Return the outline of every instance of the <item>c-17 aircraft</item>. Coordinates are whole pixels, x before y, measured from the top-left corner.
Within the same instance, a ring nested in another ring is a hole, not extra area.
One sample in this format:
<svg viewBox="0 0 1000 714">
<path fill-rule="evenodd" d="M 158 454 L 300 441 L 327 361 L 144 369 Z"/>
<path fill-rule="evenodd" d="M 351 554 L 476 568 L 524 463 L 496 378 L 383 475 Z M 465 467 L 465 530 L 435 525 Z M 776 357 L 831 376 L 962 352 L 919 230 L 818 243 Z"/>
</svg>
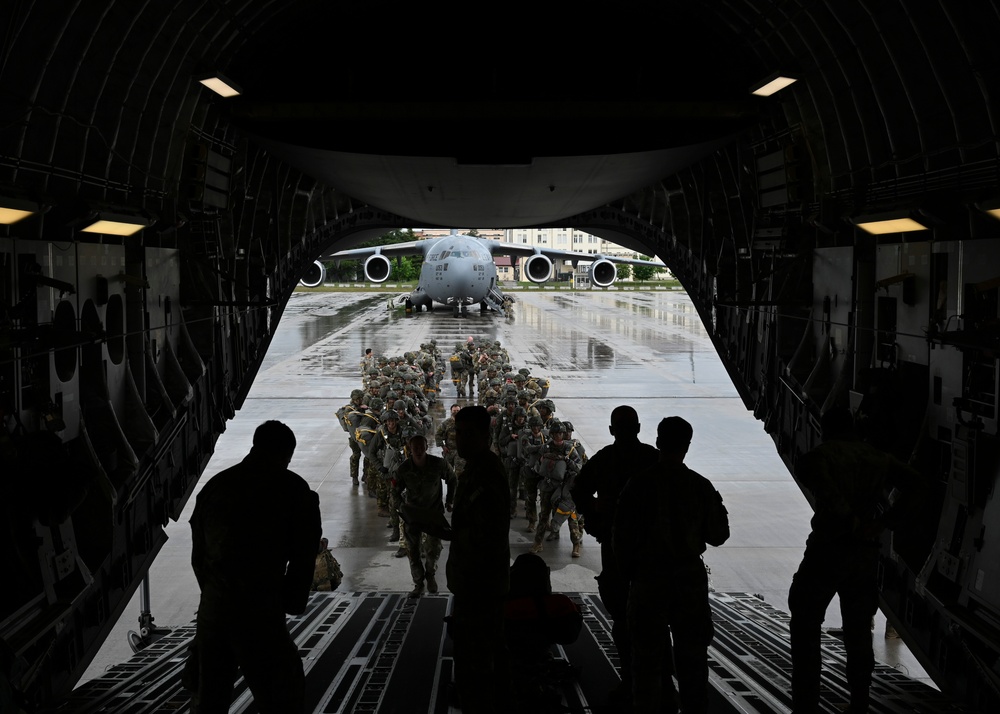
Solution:
<svg viewBox="0 0 1000 714">
<path fill-rule="evenodd" d="M 504 295 L 498 285 L 494 255 L 525 256 L 521 272 L 530 282 L 543 283 L 550 279 L 554 260 L 590 261 L 590 281 L 598 287 L 609 287 L 617 278 L 616 263 L 667 268 L 662 262 L 556 250 L 479 238 L 454 231 L 442 238 L 420 240 L 377 247 L 361 248 L 341 251 L 325 256 L 321 260 L 364 260 L 365 279 L 373 283 L 381 283 L 387 280 L 391 272 L 391 257 L 406 255 L 423 255 L 423 263 L 416 288 L 404 299 L 419 312 L 425 305 L 429 311 L 435 302 L 452 307 L 456 315 L 466 313 L 469 305 L 479 304 L 484 311 L 488 307 L 504 313 Z M 316 287 L 324 282 L 327 270 L 319 260 L 299 282 L 306 287 Z"/>
</svg>

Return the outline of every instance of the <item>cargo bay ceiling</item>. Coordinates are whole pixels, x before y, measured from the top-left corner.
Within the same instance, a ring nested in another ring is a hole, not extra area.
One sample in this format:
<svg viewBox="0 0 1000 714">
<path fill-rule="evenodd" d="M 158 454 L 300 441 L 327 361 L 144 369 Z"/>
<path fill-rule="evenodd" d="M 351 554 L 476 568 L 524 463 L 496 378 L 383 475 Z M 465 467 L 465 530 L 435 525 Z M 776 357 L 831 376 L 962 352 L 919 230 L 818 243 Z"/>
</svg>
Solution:
<svg viewBox="0 0 1000 714">
<path fill-rule="evenodd" d="M 690 293 L 745 403 L 763 420 L 787 463 L 815 441 L 815 415 L 844 394 L 845 352 L 819 360 L 824 338 L 815 320 L 875 320 L 820 296 L 812 257 L 824 249 L 851 248 L 854 264 L 874 263 L 876 246 L 850 223 L 859 213 L 921 211 L 935 241 L 996 239 L 998 222 L 981 210 L 1000 198 L 997 140 L 1000 15 L 996 3 L 940 0 L 736 0 L 506 3 L 493 6 L 301 0 L 50 1 L 8 0 L 0 5 L 0 207 L 30 206 L 37 214 L 0 230 L 0 296 L 5 304 L 0 345 L 0 393 L 5 415 L 89 454 L 101 488 L 45 509 L 23 509 L 8 519 L 14 544 L 4 555 L 19 586 L 3 593 L 0 633 L 33 667 L 24 688 L 34 702 L 53 700 L 72 686 L 99 647 L 163 541 L 162 524 L 179 513 L 226 423 L 247 393 L 285 302 L 305 267 L 326 249 L 347 247 L 392 228 L 426 226 L 507 228 L 562 225 L 586 230 L 665 260 Z M 902 557 L 883 587 L 901 609 L 929 615 L 907 638 L 932 673 L 965 693 L 996 692 L 999 637 L 980 628 L 958 656 L 940 644 L 948 637 L 948 609 L 911 596 L 917 564 Z M 84 390 L 91 377 L 108 378 L 127 366 L 130 406 L 151 414 L 146 434 L 126 433 L 135 420 L 111 419 L 112 430 L 84 429 L 117 409 L 115 388 Z M 121 258 L 118 278 L 58 272 L 67 243 L 83 258 Z M 80 232 L 85 220 L 103 214 L 129 217 L 147 226 L 139 235 L 120 239 Z M 750 86 L 779 71 L 799 80 L 770 98 L 751 97 Z M 242 95 L 224 100 L 197 81 L 219 72 L 238 84 Z M 39 542 L 61 555 L 26 564 L 19 544 Z M 39 496 L 6 478 L 3 502 Z M 53 289 L 59 302 L 44 309 L 33 301 L 37 287 Z M 82 391 L 80 401 L 57 400 L 73 383 Z M 872 349 L 870 330 L 850 350 Z M 100 440 L 122 422 L 117 445 Z"/>
<path fill-rule="evenodd" d="M 997 69 L 987 43 L 997 18 L 993 2 L 960 12 L 946 2 L 825 2 L 815 1 L 623 2 L 610 8 L 569 3 L 510 3 L 473 14 L 465 3 L 439 3 L 428 9 L 404 4 L 258 0 L 172 3 L 80 2 L 58 7 L 44 2 L 6 2 L 3 89 L 2 182 L 63 209 L 44 228 L 56 233 L 69 222 L 70 200 L 90 205 L 105 202 L 144 210 L 156 219 L 161 234 L 202 213 L 228 212 L 236 244 L 261 234 L 263 213 L 277 243 L 295 243 L 316 225 L 362 203 L 395 214 L 411 225 L 548 226 L 614 202 L 660 223 L 681 213 L 699 223 L 721 210 L 726 223 L 747 223 L 754 155 L 785 150 L 779 189 L 789 184 L 796 206 L 834 198 L 833 215 L 882 198 L 877 192 L 900 191 L 905 178 L 993 157 L 996 121 L 989 92 Z M 749 85 L 776 71 L 802 78 L 779 99 L 751 98 Z M 223 101 L 194 81 L 220 71 L 240 85 L 243 96 Z M 749 142 L 743 155 L 699 162 L 738 137 Z"/>
</svg>

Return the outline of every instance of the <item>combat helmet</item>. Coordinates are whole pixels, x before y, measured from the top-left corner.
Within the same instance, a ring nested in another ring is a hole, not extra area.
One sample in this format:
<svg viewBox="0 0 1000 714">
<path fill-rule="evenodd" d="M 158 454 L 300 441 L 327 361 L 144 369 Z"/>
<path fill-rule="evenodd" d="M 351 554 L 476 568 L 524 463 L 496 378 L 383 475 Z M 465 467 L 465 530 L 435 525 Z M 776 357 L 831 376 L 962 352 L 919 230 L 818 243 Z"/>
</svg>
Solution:
<svg viewBox="0 0 1000 714">
<path fill-rule="evenodd" d="M 542 427 L 543 423 L 542 419 L 538 415 L 533 415 L 529 417 L 527 424 L 530 428 L 535 426 Z"/>
<path fill-rule="evenodd" d="M 369 409 L 377 413 L 377 412 L 381 411 L 384 406 L 383 400 L 379 397 L 374 397 L 369 400 Z"/>
<path fill-rule="evenodd" d="M 352 389 L 350 397 L 352 401 L 358 399 L 363 399 L 364 395 L 363 390 L 359 389 Z"/>
<path fill-rule="evenodd" d="M 394 410 L 386 410 L 381 416 L 380 422 L 385 423 L 391 420 L 394 421 L 399 421 L 400 419 L 399 414 Z"/>
<path fill-rule="evenodd" d="M 515 419 L 521 416 L 527 417 L 527 410 L 523 407 L 518 406 L 515 409 L 513 414 Z"/>
<path fill-rule="evenodd" d="M 559 433 L 565 433 L 566 431 L 565 427 L 561 421 L 553 419 L 550 422 L 548 426 L 548 430 L 550 434 L 558 432 Z"/>
</svg>

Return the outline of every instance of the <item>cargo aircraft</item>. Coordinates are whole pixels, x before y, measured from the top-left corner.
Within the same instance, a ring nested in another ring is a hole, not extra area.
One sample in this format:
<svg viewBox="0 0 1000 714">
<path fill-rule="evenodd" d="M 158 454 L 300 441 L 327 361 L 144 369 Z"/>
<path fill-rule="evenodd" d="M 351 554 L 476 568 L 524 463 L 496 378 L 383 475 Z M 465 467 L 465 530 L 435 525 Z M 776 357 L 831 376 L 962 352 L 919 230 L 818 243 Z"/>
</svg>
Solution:
<svg viewBox="0 0 1000 714">
<path fill-rule="evenodd" d="M 523 256 L 522 272 L 528 280 L 535 283 L 543 283 L 549 280 L 553 272 L 553 260 L 571 260 L 575 266 L 578 262 L 590 262 L 590 282 L 597 287 L 609 287 L 617 278 L 616 263 L 667 268 L 662 262 L 556 250 L 484 239 L 454 231 L 443 238 L 421 240 L 383 246 L 345 250 L 325 256 L 321 260 L 364 260 L 364 278 L 371 283 L 384 283 L 391 274 L 391 257 L 407 255 L 422 255 L 423 261 L 417 287 L 401 300 L 419 311 L 426 306 L 429 311 L 436 302 L 452 307 L 456 315 L 466 314 L 469 305 L 479 304 L 482 310 L 493 309 L 504 314 L 504 294 L 499 288 L 493 254 Z M 322 262 L 316 261 L 302 278 L 301 285 L 315 287 L 325 282 L 326 270 Z"/>
</svg>

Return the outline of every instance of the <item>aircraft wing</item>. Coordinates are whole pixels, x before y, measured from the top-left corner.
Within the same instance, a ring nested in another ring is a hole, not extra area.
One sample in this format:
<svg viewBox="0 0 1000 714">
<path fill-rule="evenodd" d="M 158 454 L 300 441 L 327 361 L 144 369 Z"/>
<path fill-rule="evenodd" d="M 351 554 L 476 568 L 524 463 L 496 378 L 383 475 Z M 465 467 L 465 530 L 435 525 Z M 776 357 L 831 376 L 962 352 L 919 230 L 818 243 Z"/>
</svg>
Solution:
<svg viewBox="0 0 1000 714">
<path fill-rule="evenodd" d="M 484 242 L 493 255 L 507 255 L 528 257 L 537 254 L 541 254 L 553 260 L 568 260 L 576 262 L 594 262 L 600 259 L 604 259 L 614 263 L 634 265 L 649 266 L 666 269 L 666 265 L 657 260 L 645 260 L 626 258 L 610 255 L 584 253 L 551 249 L 537 246 L 521 245 L 492 240 Z"/>
<path fill-rule="evenodd" d="M 339 251 L 322 256 L 319 260 L 362 260 L 376 254 L 380 254 L 389 257 L 409 255 L 424 255 L 429 248 L 436 242 L 432 240 L 418 240 L 375 247 L 359 248 Z"/>
</svg>

